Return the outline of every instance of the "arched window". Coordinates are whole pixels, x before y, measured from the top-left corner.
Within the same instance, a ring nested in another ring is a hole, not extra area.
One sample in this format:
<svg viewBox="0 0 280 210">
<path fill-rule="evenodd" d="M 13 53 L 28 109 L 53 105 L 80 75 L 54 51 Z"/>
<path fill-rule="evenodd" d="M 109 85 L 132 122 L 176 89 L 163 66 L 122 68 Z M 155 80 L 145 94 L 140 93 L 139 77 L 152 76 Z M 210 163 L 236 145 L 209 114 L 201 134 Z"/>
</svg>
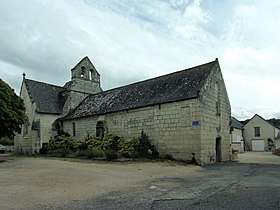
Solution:
<svg viewBox="0 0 280 210">
<path fill-rule="evenodd" d="M 23 137 L 26 137 L 28 135 L 28 131 L 29 121 L 28 117 L 25 117 L 23 127 Z"/>
<path fill-rule="evenodd" d="M 89 80 L 92 80 L 93 78 L 93 69 L 90 69 L 89 72 Z"/>
<path fill-rule="evenodd" d="M 103 121 L 98 121 L 96 125 L 96 137 L 101 138 L 105 137 L 104 136 L 104 132 L 105 128 L 104 130 L 104 125 Z"/>
<path fill-rule="evenodd" d="M 85 74 L 85 67 L 83 65 L 81 68 L 81 73 L 80 77 L 83 78 L 84 78 Z"/>
</svg>

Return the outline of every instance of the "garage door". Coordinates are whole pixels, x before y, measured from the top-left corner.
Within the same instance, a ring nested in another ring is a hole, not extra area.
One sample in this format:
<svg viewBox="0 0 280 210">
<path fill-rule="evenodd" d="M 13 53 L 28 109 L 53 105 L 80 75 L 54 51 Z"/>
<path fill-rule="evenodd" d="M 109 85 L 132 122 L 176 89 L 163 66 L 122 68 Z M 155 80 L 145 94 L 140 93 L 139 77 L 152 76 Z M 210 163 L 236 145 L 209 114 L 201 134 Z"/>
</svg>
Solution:
<svg viewBox="0 0 280 210">
<path fill-rule="evenodd" d="M 252 140 L 252 151 L 264 151 L 264 142 L 266 141 L 262 140 Z"/>
</svg>

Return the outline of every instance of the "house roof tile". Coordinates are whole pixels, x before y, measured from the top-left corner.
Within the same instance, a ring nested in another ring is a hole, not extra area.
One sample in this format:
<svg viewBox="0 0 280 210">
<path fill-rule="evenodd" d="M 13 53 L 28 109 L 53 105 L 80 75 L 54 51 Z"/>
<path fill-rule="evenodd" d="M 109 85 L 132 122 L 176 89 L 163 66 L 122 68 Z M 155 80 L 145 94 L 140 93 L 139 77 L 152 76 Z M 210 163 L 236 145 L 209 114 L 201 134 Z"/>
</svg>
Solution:
<svg viewBox="0 0 280 210">
<path fill-rule="evenodd" d="M 215 65 L 219 63 L 217 59 L 216 60 L 208 63 L 184 70 L 147 80 L 135 83 L 125 86 L 113 89 L 96 94 L 88 96 L 85 100 L 81 102 L 79 106 L 63 119 L 69 119 L 78 118 L 109 113 L 148 106 L 152 105 L 196 98 L 198 97 L 199 92 L 203 86 L 209 74 Z"/>
<path fill-rule="evenodd" d="M 62 87 L 49 84 L 28 79 L 24 79 L 25 84 L 30 96 L 31 100 L 36 103 L 36 111 L 41 113 L 60 114 L 61 114 L 62 110 L 62 106 L 60 98 L 60 92 L 66 89 Z"/>
</svg>

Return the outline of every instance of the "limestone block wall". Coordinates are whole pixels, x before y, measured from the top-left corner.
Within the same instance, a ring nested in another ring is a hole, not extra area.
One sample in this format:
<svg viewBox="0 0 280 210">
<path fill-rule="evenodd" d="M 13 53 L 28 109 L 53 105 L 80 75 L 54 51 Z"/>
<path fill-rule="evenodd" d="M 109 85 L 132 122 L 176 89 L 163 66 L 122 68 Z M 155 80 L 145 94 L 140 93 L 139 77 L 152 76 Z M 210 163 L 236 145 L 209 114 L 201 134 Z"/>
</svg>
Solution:
<svg viewBox="0 0 280 210">
<path fill-rule="evenodd" d="M 216 139 L 220 137 L 221 159 L 222 161 L 230 159 L 230 146 L 231 142 L 230 135 L 230 121 L 231 109 L 226 89 L 219 66 L 217 65 L 214 71 L 211 72 L 204 86 L 200 93 L 200 110 L 202 114 L 201 121 L 201 137 L 202 141 L 201 143 L 202 147 L 201 156 L 200 158 L 206 163 L 215 162 L 217 157 L 216 146 Z"/>
<path fill-rule="evenodd" d="M 43 143 L 48 143 L 50 139 L 57 135 L 57 131 L 53 125 L 56 119 L 59 118 L 59 115 L 51 114 L 39 114 L 41 113 L 37 114 L 35 120 L 38 119 L 40 119 L 40 128 L 39 132 L 40 144 L 41 148 Z"/>
<path fill-rule="evenodd" d="M 231 136 L 232 142 L 239 142 L 243 139 L 242 134 L 242 130 L 241 129 L 233 128 L 232 133 L 231 131 Z"/>
<path fill-rule="evenodd" d="M 105 128 L 107 133 L 111 133 L 125 137 L 139 137 L 142 130 L 153 140 L 156 147 L 162 156 L 166 154 L 171 154 L 174 158 L 179 159 L 187 160 L 191 159 L 193 153 L 200 154 L 201 147 L 200 126 L 192 126 L 192 121 L 197 121 L 201 118 L 197 99 L 170 103 L 166 104 L 156 105 L 138 109 L 130 110 L 104 115 L 72 120 L 63 121 L 63 129 L 71 135 L 75 134 L 76 139 L 84 139 L 88 135 L 95 136 L 97 121 L 104 121 Z M 75 132 L 73 132 L 73 122 L 75 125 Z"/>
<path fill-rule="evenodd" d="M 55 135 L 55 131 L 52 128 L 53 123 L 60 115 L 46 114 L 40 114 L 36 112 L 36 104 L 32 102 L 28 94 L 25 84 L 23 83 L 21 91 L 21 95 L 20 95 L 24 102 L 26 109 L 27 121 L 23 126 L 22 124 L 22 129 L 21 134 L 16 134 L 14 141 L 15 150 L 17 153 L 32 154 L 38 152 L 42 146 L 43 143 L 48 143 L 50 138 Z M 32 129 L 32 126 L 35 121 L 40 121 L 39 126 L 37 130 Z"/>
<path fill-rule="evenodd" d="M 63 93 L 66 100 L 63 107 L 63 116 L 64 116 L 69 113 L 69 111 L 77 107 L 77 106 L 90 94 L 81 92 L 75 91 L 66 91 Z"/>
<path fill-rule="evenodd" d="M 27 91 L 24 81 L 21 89 L 21 93 L 20 95 L 24 102 L 24 106 L 25 104 L 27 118 L 25 123 L 26 124 L 22 125 L 22 129 L 21 134 L 16 134 L 14 141 L 15 151 L 18 153 L 25 153 L 32 154 L 32 153 L 34 150 L 33 143 L 32 145 L 33 137 L 33 133 L 31 129 L 31 125 L 32 121 L 34 118 L 36 107 L 36 105 L 32 103 Z"/>
<path fill-rule="evenodd" d="M 70 82 L 72 83 L 70 89 L 71 90 L 86 93 L 90 94 L 97 93 L 101 91 L 100 83 L 92 81 L 93 80 L 88 80 L 80 78 L 75 78 Z"/>
</svg>

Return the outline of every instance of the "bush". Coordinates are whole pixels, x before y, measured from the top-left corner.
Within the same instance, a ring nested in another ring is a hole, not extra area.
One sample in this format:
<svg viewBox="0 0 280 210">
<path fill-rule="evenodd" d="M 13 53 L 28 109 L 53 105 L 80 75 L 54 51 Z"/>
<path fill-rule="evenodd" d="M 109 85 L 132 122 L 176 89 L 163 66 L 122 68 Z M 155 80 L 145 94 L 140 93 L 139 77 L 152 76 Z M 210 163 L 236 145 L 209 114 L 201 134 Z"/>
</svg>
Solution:
<svg viewBox="0 0 280 210">
<path fill-rule="evenodd" d="M 166 154 L 164 158 L 168 160 L 170 160 L 174 161 L 175 160 L 171 154 Z"/>
<path fill-rule="evenodd" d="M 61 149 L 70 150 L 74 152 L 76 152 L 79 148 L 79 146 L 83 143 L 80 141 L 78 141 L 67 136 L 58 136 L 54 138 L 56 139 L 51 139 L 49 142 L 48 147 L 48 151 Z"/>
<path fill-rule="evenodd" d="M 5 146 L 10 146 L 14 145 L 14 140 L 7 137 L 0 137 L 0 144 L 1 144 Z"/>
<path fill-rule="evenodd" d="M 42 154 L 47 154 L 51 156 L 62 157 L 70 156 L 76 157 L 99 158 L 105 157 L 109 160 L 117 159 L 119 155 L 123 157 L 132 158 L 142 157 L 155 158 L 159 156 L 155 148 L 152 144 L 152 141 L 142 130 L 141 137 L 129 139 L 124 139 L 112 134 L 107 135 L 105 138 L 93 138 L 88 135 L 85 141 L 79 141 L 74 139 L 69 136 L 57 136 L 49 141 L 49 143 L 46 148 L 42 148 L 40 152 Z"/>
<path fill-rule="evenodd" d="M 72 152 L 70 150 L 66 149 L 58 149 L 54 150 L 48 151 L 48 156 L 55 157 L 65 157 L 70 156 L 68 155 Z"/>
<path fill-rule="evenodd" d="M 74 157 L 80 157 L 78 158 L 85 157 L 86 157 L 87 151 L 85 150 L 79 150 L 74 153 Z"/>
<path fill-rule="evenodd" d="M 118 152 L 112 149 L 109 149 L 105 151 L 105 156 L 107 160 L 113 160 L 118 158 Z"/>
<path fill-rule="evenodd" d="M 120 147 L 119 152 L 123 157 L 128 158 L 134 158 L 138 157 L 139 138 L 134 138 L 132 139 L 122 139 L 120 140 L 119 149 Z"/>
<path fill-rule="evenodd" d="M 156 150 L 154 145 L 152 145 L 152 141 L 142 130 L 141 134 L 141 138 L 140 136 L 139 141 L 138 153 L 140 157 L 142 157 L 155 158 L 159 156 L 159 154 Z"/>
<path fill-rule="evenodd" d="M 86 152 L 86 157 L 90 159 L 93 158 L 103 158 L 104 156 L 104 152 L 102 150 L 94 149 L 88 149 Z"/>
<path fill-rule="evenodd" d="M 103 144 L 102 139 L 98 138 L 94 138 L 90 140 L 89 140 L 86 142 L 88 147 L 88 149 L 95 149 L 102 150 L 103 146 Z"/>
</svg>

